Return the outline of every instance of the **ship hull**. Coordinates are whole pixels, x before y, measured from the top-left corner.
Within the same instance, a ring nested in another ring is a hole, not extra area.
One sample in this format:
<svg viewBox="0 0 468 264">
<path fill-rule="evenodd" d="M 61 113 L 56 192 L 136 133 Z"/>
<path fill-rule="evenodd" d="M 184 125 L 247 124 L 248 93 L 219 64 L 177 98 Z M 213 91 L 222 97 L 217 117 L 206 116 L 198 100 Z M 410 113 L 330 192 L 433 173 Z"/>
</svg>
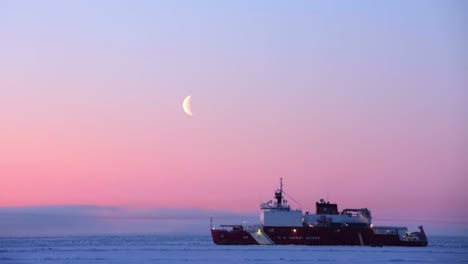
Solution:
<svg viewBox="0 0 468 264">
<path fill-rule="evenodd" d="M 333 227 L 290 227 L 264 226 L 262 232 L 254 233 L 241 230 L 221 230 L 215 229 L 211 231 L 213 242 L 220 245 L 248 245 L 263 244 L 260 237 L 264 236 L 268 238 L 267 240 L 272 242 L 266 244 L 285 245 L 346 245 L 369 246 L 427 246 L 427 241 L 415 241 L 401 240 L 399 236 L 395 234 L 381 235 L 374 234 L 372 228 L 368 227 L 343 227 L 339 228 Z"/>
<path fill-rule="evenodd" d="M 216 229 L 212 229 L 211 232 L 212 238 L 214 243 L 220 245 L 257 245 L 259 244 L 250 233 L 247 232 L 242 230 L 232 230 Z"/>
</svg>

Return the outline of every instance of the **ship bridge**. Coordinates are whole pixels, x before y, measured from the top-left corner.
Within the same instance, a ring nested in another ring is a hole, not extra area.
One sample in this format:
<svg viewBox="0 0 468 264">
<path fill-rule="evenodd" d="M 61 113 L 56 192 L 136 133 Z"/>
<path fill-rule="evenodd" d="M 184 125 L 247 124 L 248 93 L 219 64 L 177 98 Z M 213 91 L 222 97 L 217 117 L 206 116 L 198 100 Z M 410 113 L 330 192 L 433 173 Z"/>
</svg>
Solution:
<svg viewBox="0 0 468 264">
<path fill-rule="evenodd" d="M 261 204 L 260 209 L 261 209 L 260 216 L 260 223 L 264 226 L 296 226 L 298 227 L 303 225 L 303 216 L 301 210 L 292 210 L 288 204 L 286 198 L 285 200 L 283 196 L 283 192 L 282 177 L 280 180 L 280 188 L 275 191 L 275 201 L 271 200 L 265 203 Z"/>
</svg>

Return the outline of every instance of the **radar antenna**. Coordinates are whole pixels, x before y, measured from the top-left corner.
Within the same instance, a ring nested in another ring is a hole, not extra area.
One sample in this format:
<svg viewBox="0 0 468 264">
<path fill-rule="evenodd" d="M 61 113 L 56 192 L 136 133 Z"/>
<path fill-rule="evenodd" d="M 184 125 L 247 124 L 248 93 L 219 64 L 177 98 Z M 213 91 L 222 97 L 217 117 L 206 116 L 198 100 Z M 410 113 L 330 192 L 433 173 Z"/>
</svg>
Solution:
<svg viewBox="0 0 468 264">
<path fill-rule="evenodd" d="M 282 206 L 283 194 L 283 189 L 282 178 L 280 178 L 280 189 L 275 192 L 275 198 L 277 201 L 277 206 L 280 207 Z"/>
</svg>

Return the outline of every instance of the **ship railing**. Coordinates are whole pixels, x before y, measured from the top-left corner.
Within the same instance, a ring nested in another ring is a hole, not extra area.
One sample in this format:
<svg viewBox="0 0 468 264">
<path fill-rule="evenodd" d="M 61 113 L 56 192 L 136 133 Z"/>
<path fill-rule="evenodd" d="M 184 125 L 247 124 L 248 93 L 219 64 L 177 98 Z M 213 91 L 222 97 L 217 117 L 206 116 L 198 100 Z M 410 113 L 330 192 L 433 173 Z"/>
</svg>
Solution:
<svg viewBox="0 0 468 264">
<path fill-rule="evenodd" d="M 257 225 L 259 224 L 255 225 L 244 226 L 244 230 L 250 232 L 257 232 L 259 230 L 263 230 L 263 226 L 261 225 Z"/>
<path fill-rule="evenodd" d="M 220 228 L 224 230 L 227 228 L 230 228 L 232 230 L 244 230 L 244 226 L 240 225 L 236 224 L 238 225 L 222 224 L 224 225 L 220 225 Z"/>
</svg>

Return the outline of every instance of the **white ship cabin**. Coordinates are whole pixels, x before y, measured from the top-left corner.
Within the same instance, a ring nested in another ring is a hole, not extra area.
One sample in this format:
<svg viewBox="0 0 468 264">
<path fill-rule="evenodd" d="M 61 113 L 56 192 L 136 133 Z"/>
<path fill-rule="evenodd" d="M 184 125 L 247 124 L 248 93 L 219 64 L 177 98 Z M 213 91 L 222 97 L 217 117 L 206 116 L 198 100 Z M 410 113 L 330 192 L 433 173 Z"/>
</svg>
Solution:
<svg viewBox="0 0 468 264">
<path fill-rule="evenodd" d="M 270 201 L 261 205 L 260 223 L 265 226 L 288 226 L 294 227 L 294 226 L 298 227 L 303 226 L 303 215 L 301 210 L 291 210 L 289 205 L 287 205 L 287 201 L 283 199 L 283 203 L 278 206 Z"/>
<path fill-rule="evenodd" d="M 371 226 L 371 213 L 367 208 L 357 209 L 345 209 L 341 212 L 338 211 L 337 204 L 326 202 L 322 199 L 316 203 L 316 214 L 310 214 L 307 211 L 304 216 L 301 210 L 292 210 L 285 199 L 283 197 L 282 178 L 280 184 L 280 188 L 275 193 L 275 201 L 271 201 L 261 204 L 260 223 L 264 226 L 281 226 L 296 227 L 307 226 L 311 227 L 318 226 L 354 226 L 367 227 Z"/>
<path fill-rule="evenodd" d="M 298 227 L 303 226 L 303 215 L 301 210 L 291 210 L 290 206 L 288 205 L 287 200 L 283 199 L 282 190 L 282 181 L 279 189 L 275 192 L 275 202 L 271 201 L 261 204 L 260 223 L 264 226 L 279 226 Z"/>
<path fill-rule="evenodd" d="M 311 226 L 370 226 L 372 222 L 371 221 L 372 219 L 370 211 L 366 208 L 358 209 L 345 209 L 341 212 L 338 211 L 337 204 L 326 202 L 322 199 L 316 203 L 316 214 L 311 214 L 310 215 L 308 211 L 304 216 L 304 224 Z"/>
</svg>

